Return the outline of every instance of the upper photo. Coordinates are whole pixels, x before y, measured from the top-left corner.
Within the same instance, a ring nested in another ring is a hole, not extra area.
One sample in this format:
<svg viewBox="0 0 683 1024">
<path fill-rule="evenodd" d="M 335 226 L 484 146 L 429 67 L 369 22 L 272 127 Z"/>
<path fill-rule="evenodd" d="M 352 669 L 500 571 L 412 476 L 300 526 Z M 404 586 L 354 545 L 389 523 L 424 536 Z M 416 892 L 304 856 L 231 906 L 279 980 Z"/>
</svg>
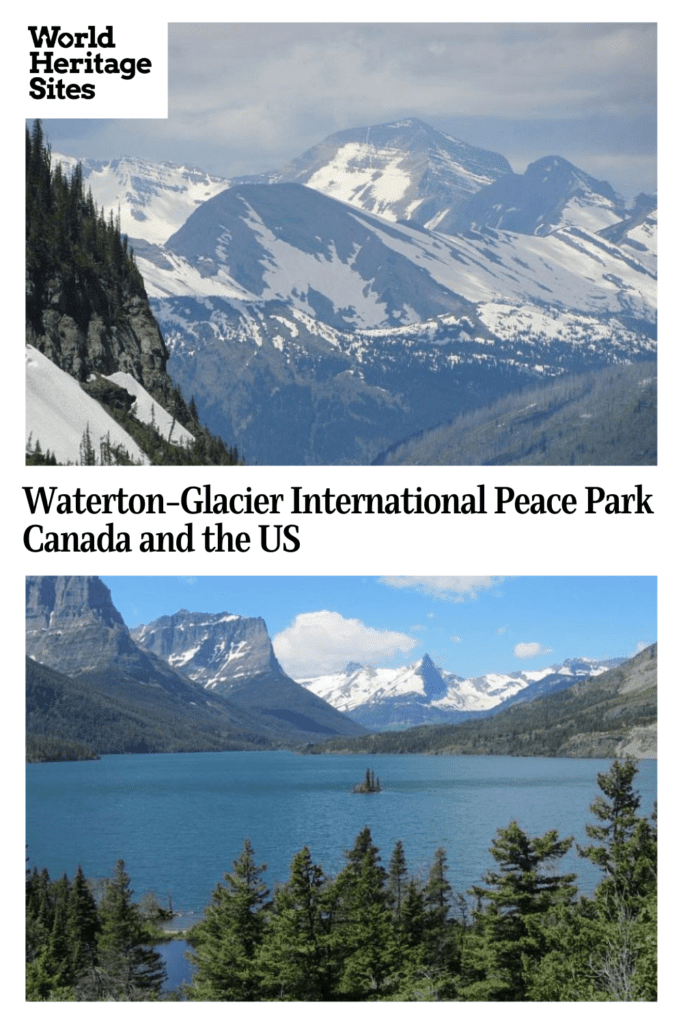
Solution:
<svg viewBox="0 0 683 1024">
<path fill-rule="evenodd" d="M 444 24 L 169 24 L 169 117 L 164 120 L 55 119 L 26 122 L 26 460 L 28 465 L 657 465 L 657 178 L 657 33 L 656 24 Z"/>
</svg>

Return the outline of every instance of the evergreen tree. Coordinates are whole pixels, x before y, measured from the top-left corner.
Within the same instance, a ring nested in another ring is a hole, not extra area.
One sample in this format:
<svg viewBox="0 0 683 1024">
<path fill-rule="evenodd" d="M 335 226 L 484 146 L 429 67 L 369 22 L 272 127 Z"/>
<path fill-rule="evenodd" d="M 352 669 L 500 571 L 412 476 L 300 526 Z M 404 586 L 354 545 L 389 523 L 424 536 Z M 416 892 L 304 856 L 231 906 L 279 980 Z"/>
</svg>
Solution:
<svg viewBox="0 0 683 1024">
<path fill-rule="evenodd" d="M 96 465 L 96 452 L 91 437 L 88 423 L 83 433 L 79 448 L 80 465 L 85 466 L 92 466 Z"/>
<path fill-rule="evenodd" d="M 252 845 L 247 838 L 240 856 L 234 863 L 234 871 L 224 875 L 226 885 L 219 883 L 212 894 L 211 902 L 206 910 L 204 920 L 193 929 L 189 938 L 194 950 L 187 956 L 197 969 L 192 983 L 187 990 L 188 999 L 210 1001 L 253 1000 L 260 997 L 260 975 L 256 961 L 266 925 L 269 892 L 261 877 L 266 865 L 256 866 Z"/>
<path fill-rule="evenodd" d="M 572 903 L 576 892 L 573 874 L 557 875 L 551 869 L 552 865 L 567 852 L 573 841 L 572 837 L 560 840 L 554 829 L 540 837 L 530 838 L 514 820 L 507 828 L 499 829 L 490 851 L 501 870 L 486 872 L 483 879 L 487 887 L 474 886 L 470 891 L 481 904 L 475 913 L 476 929 L 464 951 L 463 968 L 466 983 L 462 992 L 468 1000 L 518 1001 L 528 999 L 527 983 L 539 961 L 549 952 L 551 926 L 560 911 Z"/>
<path fill-rule="evenodd" d="M 129 877 L 122 859 L 116 865 L 113 878 L 107 881 L 99 908 L 100 930 L 97 936 L 96 950 L 97 964 L 84 978 L 80 987 L 81 997 L 90 1000 L 139 1001 L 158 998 L 166 974 L 160 955 L 147 944 L 147 934 L 137 906 L 133 903 Z"/>
<path fill-rule="evenodd" d="M 650 821 L 638 815 L 640 800 L 632 785 L 638 769 L 635 759 L 628 757 L 622 761 L 618 759 L 612 763 L 609 772 L 598 774 L 597 781 L 602 794 L 591 805 L 590 809 L 601 824 L 586 824 L 586 832 L 590 839 L 598 840 L 595 844 L 578 848 L 580 855 L 589 859 L 603 871 L 603 879 L 596 891 L 596 898 L 617 915 L 624 909 L 636 914 L 643 901 L 656 886 L 656 816 Z"/>
<path fill-rule="evenodd" d="M 66 923 L 70 953 L 71 970 L 74 982 L 95 964 L 97 945 L 97 937 L 100 927 L 96 902 L 89 888 L 82 870 L 79 864 L 70 889 Z"/>
<path fill-rule="evenodd" d="M 382 865 L 378 848 L 373 844 L 370 830 L 367 826 L 358 834 L 353 848 L 346 853 L 347 863 L 336 878 L 331 888 L 334 925 L 332 944 L 339 968 L 338 997 L 351 1000 L 377 999 L 391 995 L 392 986 L 397 980 L 396 962 L 397 949 L 392 922 L 391 898 L 386 883 L 386 872 Z"/>
<path fill-rule="evenodd" d="M 395 919 L 400 922 L 408 877 L 408 873 L 403 843 L 398 839 L 394 847 L 389 867 L 388 881 L 391 905 Z"/>
<path fill-rule="evenodd" d="M 456 995 L 454 977 L 459 967 L 459 953 L 461 930 L 451 916 L 453 891 L 447 876 L 447 860 L 445 848 L 441 847 L 435 853 L 423 894 L 425 911 L 424 940 L 427 963 L 434 981 L 434 988 L 439 998 L 452 998 Z"/>
<path fill-rule="evenodd" d="M 322 1001 L 331 999 L 333 992 L 333 966 L 329 952 L 330 917 L 327 911 L 326 890 L 326 878 L 321 868 L 313 862 L 309 849 L 305 847 L 292 860 L 289 881 L 276 892 L 272 915 L 260 950 L 259 959 L 264 998 L 277 1000 Z"/>
</svg>

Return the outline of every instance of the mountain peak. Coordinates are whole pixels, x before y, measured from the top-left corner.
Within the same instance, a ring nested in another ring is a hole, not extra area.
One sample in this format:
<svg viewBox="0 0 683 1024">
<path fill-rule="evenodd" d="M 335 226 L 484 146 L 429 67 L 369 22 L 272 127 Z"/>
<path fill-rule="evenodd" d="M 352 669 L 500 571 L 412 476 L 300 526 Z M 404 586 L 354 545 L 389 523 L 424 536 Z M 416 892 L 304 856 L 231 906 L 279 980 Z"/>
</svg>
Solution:
<svg viewBox="0 0 683 1024">
<path fill-rule="evenodd" d="M 165 615 L 132 631 L 133 638 L 142 648 L 153 652 L 204 688 L 226 693 L 240 680 L 263 673 L 284 674 L 275 656 L 263 618 L 249 618 L 226 612 L 210 613 L 182 610 L 172 615 Z"/>
<path fill-rule="evenodd" d="M 437 700 L 444 696 L 448 689 L 448 684 L 441 671 L 435 664 L 429 655 L 426 652 L 416 668 L 416 673 L 422 677 L 424 684 L 424 692 L 427 699 L 431 701 Z"/>
<path fill-rule="evenodd" d="M 329 136 L 283 168 L 271 181 L 295 181 L 391 221 L 410 220 L 422 226 L 430 226 L 450 213 L 484 185 L 513 172 L 508 161 L 499 154 L 477 148 L 455 139 L 413 116 L 381 124 L 344 129 Z"/>
<path fill-rule="evenodd" d="M 527 234 L 546 235 L 566 223 L 596 232 L 619 222 L 624 216 L 624 204 L 608 183 L 594 178 L 562 157 L 552 154 L 532 162 L 523 174 L 510 174 L 487 185 L 469 199 L 457 212 L 455 217 L 440 226 L 443 231 L 490 228 Z"/>
</svg>

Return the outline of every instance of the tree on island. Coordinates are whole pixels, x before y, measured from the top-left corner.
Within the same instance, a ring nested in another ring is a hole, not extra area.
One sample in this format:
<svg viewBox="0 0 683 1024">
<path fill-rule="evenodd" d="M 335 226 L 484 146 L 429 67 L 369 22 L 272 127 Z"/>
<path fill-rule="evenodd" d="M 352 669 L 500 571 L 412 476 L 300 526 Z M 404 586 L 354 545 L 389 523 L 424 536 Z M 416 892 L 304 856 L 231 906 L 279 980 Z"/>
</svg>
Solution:
<svg viewBox="0 0 683 1024">
<path fill-rule="evenodd" d="M 377 777 L 372 769 L 368 768 L 366 771 L 364 781 L 354 787 L 352 792 L 357 793 L 373 793 L 381 791 L 381 787 L 379 777 Z"/>
</svg>

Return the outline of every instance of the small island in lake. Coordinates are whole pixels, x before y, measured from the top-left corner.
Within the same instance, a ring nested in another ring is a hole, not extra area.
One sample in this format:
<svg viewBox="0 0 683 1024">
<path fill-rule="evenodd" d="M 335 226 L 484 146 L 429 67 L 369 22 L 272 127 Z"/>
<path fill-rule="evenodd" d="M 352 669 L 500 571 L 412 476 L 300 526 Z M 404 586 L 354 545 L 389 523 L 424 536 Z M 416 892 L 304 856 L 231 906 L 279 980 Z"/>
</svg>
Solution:
<svg viewBox="0 0 683 1024">
<path fill-rule="evenodd" d="M 382 791 L 379 778 L 375 775 L 374 771 L 370 769 L 366 769 L 365 778 L 363 782 L 355 786 L 352 791 L 354 793 L 373 793 Z"/>
</svg>

